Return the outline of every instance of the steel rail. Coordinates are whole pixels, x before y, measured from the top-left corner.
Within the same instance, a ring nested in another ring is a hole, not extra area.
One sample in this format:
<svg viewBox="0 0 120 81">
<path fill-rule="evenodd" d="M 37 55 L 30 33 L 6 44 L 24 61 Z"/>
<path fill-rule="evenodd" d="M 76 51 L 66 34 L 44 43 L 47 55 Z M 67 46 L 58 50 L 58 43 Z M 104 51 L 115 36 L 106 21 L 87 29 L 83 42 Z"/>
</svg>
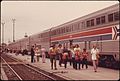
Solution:
<svg viewBox="0 0 120 81">
<path fill-rule="evenodd" d="M 3 60 L 7 65 L 14 73 L 20 80 L 23 80 L 12 68 L 1 56 L 1 60 L 2 58 Z"/>
<path fill-rule="evenodd" d="M 27 65 L 23 64 L 24 65 L 29 68 L 45 76 L 53 80 L 58 80 L 54 78 L 42 72 L 41 72 L 38 70 Z"/>
<path fill-rule="evenodd" d="M 53 80 L 58 80 L 54 78 L 42 72 L 41 72 L 38 70 L 25 64 L 22 64 L 25 66 L 41 74 Z M 12 59 L 19 62 L 21 60 L 19 60 L 15 58 L 11 57 L 11 59 Z"/>
</svg>

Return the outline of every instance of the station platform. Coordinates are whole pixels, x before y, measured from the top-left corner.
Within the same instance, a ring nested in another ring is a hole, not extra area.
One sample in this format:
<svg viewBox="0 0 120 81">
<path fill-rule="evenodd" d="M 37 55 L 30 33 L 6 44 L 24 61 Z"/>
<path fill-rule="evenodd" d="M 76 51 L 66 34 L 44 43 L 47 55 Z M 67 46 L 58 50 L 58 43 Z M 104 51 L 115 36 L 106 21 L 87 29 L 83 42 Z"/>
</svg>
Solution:
<svg viewBox="0 0 120 81">
<path fill-rule="evenodd" d="M 24 62 L 36 67 L 40 68 L 44 70 L 55 74 L 56 75 L 60 76 L 68 80 L 119 80 L 119 70 L 115 70 L 106 68 L 98 67 L 98 71 L 96 72 L 94 72 L 93 67 L 94 66 L 89 66 L 88 64 L 88 69 L 84 69 L 86 68 L 80 70 L 76 70 L 72 68 L 73 67 L 69 65 L 69 62 L 68 62 L 66 70 L 64 67 L 60 67 L 58 64 L 58 59 L 57 62 L 57 70 L 51 70 L 50 63 L 50 59 L 46 58 L 46 62 L 44 63 L 42 63 L 42 61 L 41 56 L 39 62 L 31 63 L 31 56 L 25 55 L 23 56 L 20 54 L 16 56 L 14 53 L 6 53 L 9 55 L 16 58 L 24 61 Z"/>
</svg>

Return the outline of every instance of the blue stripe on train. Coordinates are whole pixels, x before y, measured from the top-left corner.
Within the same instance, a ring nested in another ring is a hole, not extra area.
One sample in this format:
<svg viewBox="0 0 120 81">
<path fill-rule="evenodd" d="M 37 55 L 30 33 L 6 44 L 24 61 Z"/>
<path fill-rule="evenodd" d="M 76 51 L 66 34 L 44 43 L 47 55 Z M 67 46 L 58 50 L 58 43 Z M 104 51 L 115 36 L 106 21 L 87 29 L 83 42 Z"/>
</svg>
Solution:
<svg viewBox="0 0 120 81">
<path fill-rule="evenodd" d="M 91 37 L 80 38 L 73 40 L 73 42 L 77 42 L 88 41 L 94 41 L 99 40 L 97 41 L 102 40 L 112 40 L 112 34 L 107 34 L 109 35 L 103 35 Z"/>
</svg>

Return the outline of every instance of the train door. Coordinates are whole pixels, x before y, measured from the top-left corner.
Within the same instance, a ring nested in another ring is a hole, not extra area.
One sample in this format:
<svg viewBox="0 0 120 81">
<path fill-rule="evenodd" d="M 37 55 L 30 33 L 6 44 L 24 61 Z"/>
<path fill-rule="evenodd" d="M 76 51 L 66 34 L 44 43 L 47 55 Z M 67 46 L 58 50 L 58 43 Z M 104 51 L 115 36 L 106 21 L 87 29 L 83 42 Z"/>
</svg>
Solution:
<svg viewBox="0 0 120 81">
<path fill-rule="evenodd" d="M 70 48 L 73 44 L 73 40 L 69 40 L 69 43 L 68 48 Z"/>
<path fill-rule="evenodd" d="M 87 51 L 87 41 L 85 41 L 85 45 L 84 47 Z"/>
</svg>

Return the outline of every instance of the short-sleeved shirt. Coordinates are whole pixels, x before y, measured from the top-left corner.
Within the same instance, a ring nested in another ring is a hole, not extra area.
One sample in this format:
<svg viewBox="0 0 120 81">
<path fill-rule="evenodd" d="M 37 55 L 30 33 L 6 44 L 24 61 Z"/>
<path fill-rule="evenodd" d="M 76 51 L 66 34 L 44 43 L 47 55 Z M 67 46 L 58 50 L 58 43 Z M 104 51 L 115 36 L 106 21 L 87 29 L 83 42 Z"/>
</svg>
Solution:
<svg viewBox="0 0 120 81">
<path fill-rule="evenodd" d="M 93 49 L 95 48 L 91 49 L 92 59 L 93 60 L 97 60 L 97 59 L 96 55 L 100 52 L 99 51 L 96 47 L 96 49 Z"/>
<path fill-rule="evenodd" d="M 87 60 L 88 52 L 82 52 L 82 56 L 85 60 L 86 58 Z"/>
<path fill-rule="evenodd" d="M 49 50 L 50 55 L 56 55 L 56 49 L 53 49 L 52 46 Z"/>
<path fill-rule="evenodd" d="M 81 50 L 80 48 L 74 48 L 74 51 L 75 55 L 78 54 L 80 54 Z"/>
</svg>

